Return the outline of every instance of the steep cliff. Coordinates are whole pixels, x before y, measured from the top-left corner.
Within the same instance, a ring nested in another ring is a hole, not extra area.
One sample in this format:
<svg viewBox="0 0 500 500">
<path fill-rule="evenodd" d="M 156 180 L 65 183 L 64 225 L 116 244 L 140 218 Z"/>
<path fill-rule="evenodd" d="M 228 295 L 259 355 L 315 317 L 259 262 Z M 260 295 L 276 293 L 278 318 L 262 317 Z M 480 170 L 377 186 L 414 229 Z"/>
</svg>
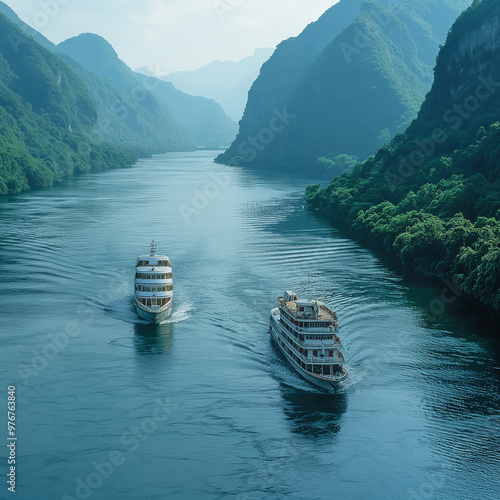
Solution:
<svg viewBox="0 0 500 500">
<path fill-rule="evenodd" d="M 347 226 L 367 244 L 400 260 L 407 269 L 448 280 L 459 293 L 465 293 L 490 306 L 500 310 L 500 6 L 497 0 L 475 0 L 471 7 L 463 13 L 454 25 L 438 57 L 433 85 L 416 119 L 405 133 L 399 135 L 372 158 L 356 166 L 352 173 L 336 178 L 325 190 L 313 185 L 307 189 L 308 203 L 339 224 Z"/>
<path fill-rule="evenodd" d="M 264 63 L 259 76 L 250 89 L 247 104 L 240 126 L 238 135 L 230 149 L 218 158 L 219 162 L 234 162 L 234 158 L 240 156 L 239 147 L 250 136 L 256 135 L 261 130 L 269 127 L 269 123 L 274 119 L 276 111 L 281 112 L 314 59 L 319 55 L 332 40 L 348 26 L 359 13 L 362 0 L 341 0 L 324 13 L 316 22 L 309 24 L 299 36 L 284 41 L 280 43 L 270 59 Z"/>
</svg>

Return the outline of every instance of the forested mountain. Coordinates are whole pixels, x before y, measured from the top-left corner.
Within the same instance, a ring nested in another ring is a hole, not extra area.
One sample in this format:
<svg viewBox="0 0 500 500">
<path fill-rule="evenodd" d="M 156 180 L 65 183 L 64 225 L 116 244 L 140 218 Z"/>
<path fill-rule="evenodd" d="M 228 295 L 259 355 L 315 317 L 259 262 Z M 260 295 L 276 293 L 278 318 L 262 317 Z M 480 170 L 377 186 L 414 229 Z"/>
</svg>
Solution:
<svg viewBox="0 0 500 500">
<path fill-rule="evenodd" d="M 433 86 L 412 125 L 367 161 L 356 165 L 352 174 L 346 173 L 334 179 L 326 190 L 310 185 L 306 194 L 309 204 L 334 220 L 336 224 L 347 226 L 367 244 L 398 257 L 407 269 L 449 280 L 454 288 L 500 310 L 500 5 L 497 0 L 475 0 L 471 7 L 458 18 L 438 56 Z"/>
<path fill-rule="evenodd" d="M 97 121 L 94 129 L 97 137 L 104 141 L 122 146 L 132 150 L 140 157 L 172 151 L 190 151 L 195 149 L 194 143 L 189 133 L 174 118 L 161 102 L 148 92 L 128 92 L 121 89 L 114 84 L 107 78 L 86 69 L 69 56 L 64 54 L 59 54 L 77 73 L 93 97 L 97 112 Z"/>
<path fill-rule="evenodd" d="M 144 92 L 138 95 L 129 93 L 119 88 L 106 78 L 96 73 L 86 69 L 69 56 L 58 53 L 74 70 L 85 84 L 92 95 L 97 112 L 97 122 L 94 130 L 98 138 L 109 143 L 126 147 L 139 157 L 170 151 L 185 151 L 195 149 L 194 142 L 188 133 L 159 102 L 154 103 L 154 99 L 144 99 Z M 0 11 L 4 12 L 20 29 L 31 36 L 39 43 L 53 52 L 57 52 L 57 47 L 42 35 L 22 21 L 18 17 L 8 6 L 0 1 Z"/>
<path fill-rule="evenodd" d="M 14 193 L 35 187 L 48 186 L 67 174 L 92 171 L 130 165 L 136 157 L 131 152 L 102 143 L 95 137 L 94 128 L 97 118 L 97 113 L 92 97 L 76 73 L 63 61 L 22 31 L 0 12 L 0 194 Z"/>
<path fill-rule="evenodd" d="M 178 89 L 189 94 L 211 98 L 220 104 L 228 115 L 236 122 L 240 121 L 245 108 L 249 90 L 256 79 L 264 62 L 271 56 L 274 50 L 267 48 L 255 49 L 254 54 L 239 61 L 215 61 L 199 69 L 192 71 L 180 71 L 161 76 L 161 80 L 171 82 Z"/>
<path fill-rule="evenodd" d="M 296 45 L 309 29 L 308 35 L 324 29 L 325 24 L 331 23 L 331 40 L 318 52 L 312 51 L 310 46 L 294 47 L 302 58 L 302 70 L 299 75 L 290 55 L 288 62 L 290 66 L 274 63 L 274 55 L 264 67 L 261 75 L 252 89 L 238 137 L 229 150 L 219 157 L 218 161 L 239 164 L 249 163 L 274 168 L 288 168 L 335 172 L 345 167 L 351 158 L 365 159 L 411 122 L 431 85 L 434 59 L 449 27 L 461 11 L 470 4 L 470 0 L 402 0 L 397 3 L 370 0 L 364 3 L 341 0 L 320 19 L 321 25 L 312 24 L 296 40 Z M 270 94 L 272 88 L 265 79 L 264 68 L 271 73 L 292 74 L 287 91 L 281 92 L 282 100 L 263 99 L 259 90 L 263 85 Z M 289 119 L 272 136 L 262 131 L 271 128 L 273 113 L 285 110 Z M 302 54 L 304 50 L 312 57 L 306 62 Z M 336 13 L 335 22 L 331 19 L 331 13 Z M 279 46 L 275 55 L 284 49 Z"/>
<path fill-rule="evenodd" d="M 133 72 L 118 56 L 111 45 L 101 37 L 97 35 L 86 33 L 67 40 L 57 46 L 58 51 L 70 56 L 87 70 L 106 78 L 117 87 L 128 95 L 141 102 L 145 108 L 151 110 L 158 101 L 169 110 L 175 120 L 187 130 L 195 144 L 199 146 L 225 145 L 231 143 L 235 136 L 237 128 L 236 124 L 226 115 L 221 107 L 215 101 L 201 97 L 190 96 L 176 89 L 172 84 L 150 77 Z"/>
</svg>

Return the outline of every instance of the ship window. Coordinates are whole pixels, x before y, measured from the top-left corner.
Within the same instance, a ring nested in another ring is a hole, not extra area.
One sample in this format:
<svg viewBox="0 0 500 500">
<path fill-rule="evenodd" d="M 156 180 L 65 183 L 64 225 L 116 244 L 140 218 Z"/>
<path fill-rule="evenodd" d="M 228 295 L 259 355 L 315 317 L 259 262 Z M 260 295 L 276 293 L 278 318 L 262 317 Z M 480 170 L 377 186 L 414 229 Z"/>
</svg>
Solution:
<svg viewBox="0 0 500 500">
<path fill-rule="evenodd" d="M 313 352 L 313 357 L 317 357 L 318 356 L 318 352 L 319 351 L 315 350 Z"/>
</svg>

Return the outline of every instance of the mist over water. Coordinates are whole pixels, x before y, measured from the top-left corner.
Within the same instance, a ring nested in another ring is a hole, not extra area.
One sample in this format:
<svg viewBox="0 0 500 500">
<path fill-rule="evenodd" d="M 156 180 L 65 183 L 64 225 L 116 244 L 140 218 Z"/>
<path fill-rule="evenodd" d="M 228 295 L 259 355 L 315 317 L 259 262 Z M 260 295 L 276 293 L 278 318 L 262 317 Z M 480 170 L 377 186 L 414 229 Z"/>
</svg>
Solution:
<svg viewBox="0 0 500 500">
<path fill-rule="evenodd" d="M 90 499 L 256 499 L 261 498 L 336 499 L 497 499 L 500 488 L 500 348 L 492 339 L 493 325 L 451 303 L 438 315 L 429 314 L 429 305 L 440 296 L 441 288 L 411 287 L 370 253 L 306 210 L 303 198 L 304 187 L 315 179 L 257 173 L 213 164 L 214 153 L 169 153 L 141 161 L 133 168 L 73 178 L 56 187 L 0 200 L 0 248 L 2 348 L 2 382 L 17 386 L 18 499 L 52 500 L 86 491 L 77 487 L 90 479 Z M 268 334 L 268 318 L 279 294 L 292 287 L 299 295 L 317 297 L 338 313 L 349 375 L 336 394 L 325 394 L 299 377 L 280 355 Z M 170 255 L 174 276 L 174 312 L 167 322 L 157 326 L 146 324 L 136 316 L 133 304 L 134 259 L 146 252 L 152 238 L 158 242 L 158 252 Z M 109 474 L 95 472 L 116 452 L 121 458 Z"/>
</svg>

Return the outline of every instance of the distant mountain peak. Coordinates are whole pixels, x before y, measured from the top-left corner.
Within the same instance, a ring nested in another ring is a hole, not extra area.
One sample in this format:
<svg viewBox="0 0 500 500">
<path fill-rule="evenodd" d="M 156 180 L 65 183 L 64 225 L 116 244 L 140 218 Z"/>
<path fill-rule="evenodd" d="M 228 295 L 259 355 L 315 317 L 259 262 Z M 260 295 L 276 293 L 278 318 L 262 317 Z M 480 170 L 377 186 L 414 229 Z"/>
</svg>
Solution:
<svg viewBox="0 0 500 500">
<path fill-rule="evenodd" d="M 213 99 L 222 105 L 228 115 L 235 121 L 239 121 L 243 113 L 249 89 L 257 77 L 262 66 L 271 56 L 275 49 L 269 48 L 256 48 L 253 54 L 238 61 L 230 61 L 216 60 L 196 70 L 175 72 L 162 76 L 161 80 L 171 82 L 179 89 L 189 94 L 202 96 Z"/>
<path fill-rule="evenodd" d="M 94 57 L 99 59 L 112 57 L 118 59 L 118 55 L 112 45 L 105 39 L 101 36 L 93 33 L 83 33 L 79 35 L 68 39 L 60 43 L 57 47 L 60 49 L 64 48 L 64 52 L 75 50 L 83 49 L 89 57 Z"/>
</svg>

